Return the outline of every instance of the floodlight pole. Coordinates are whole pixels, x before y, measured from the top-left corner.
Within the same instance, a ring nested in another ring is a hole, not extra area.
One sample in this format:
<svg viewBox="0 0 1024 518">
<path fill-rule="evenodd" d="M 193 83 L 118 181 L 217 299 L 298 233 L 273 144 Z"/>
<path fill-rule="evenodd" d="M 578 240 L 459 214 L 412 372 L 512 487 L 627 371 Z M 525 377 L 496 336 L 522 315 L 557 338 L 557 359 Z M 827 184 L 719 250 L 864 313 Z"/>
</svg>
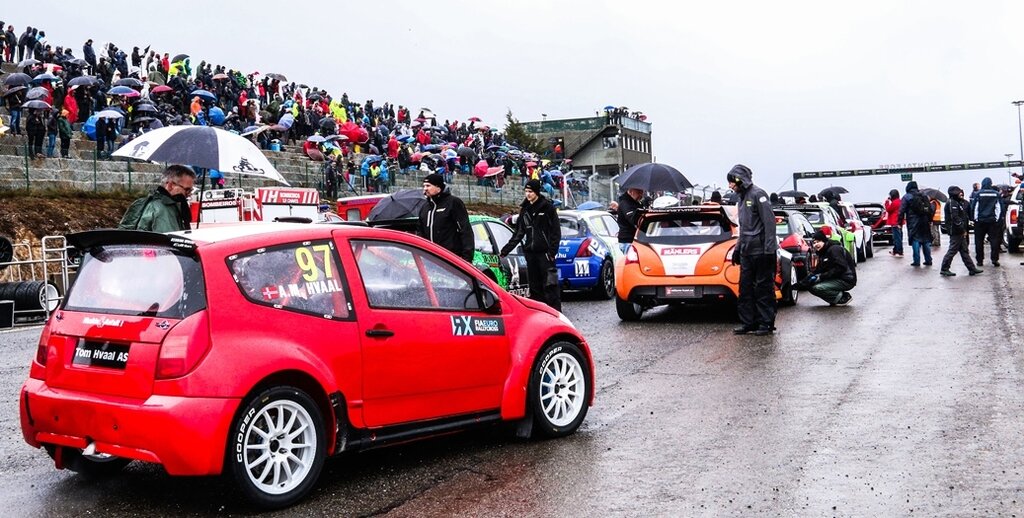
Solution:
<svg viewBox="0 0 1024 518">
<path fill-rule="evenodd" d="M 1021 105 L 1024 104 L 1024 100 L 1018 100 L 1011 103 L 1016 106 L 1018 110 L 1018 126 L 1019 134 L 1020 156 L 1023 161 L 1024 159 L 1024 131 L 1022 131 L 1021 118 Z M 1022 172 L 1024 172 L 1024 167 L 1022 167 Z"/>
</svg>

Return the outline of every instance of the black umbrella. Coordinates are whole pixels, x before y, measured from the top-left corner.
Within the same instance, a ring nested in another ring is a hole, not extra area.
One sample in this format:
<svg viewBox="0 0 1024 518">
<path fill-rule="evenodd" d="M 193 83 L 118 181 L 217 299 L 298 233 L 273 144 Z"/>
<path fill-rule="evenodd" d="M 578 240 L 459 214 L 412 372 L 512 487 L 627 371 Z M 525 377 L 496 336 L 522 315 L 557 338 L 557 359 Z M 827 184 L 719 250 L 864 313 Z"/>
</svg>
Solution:
<svg viewBox="0 0 1024 518">
<path fill-rule="evenodd" d="M 43 87 L 34 87 L 29 89 L 25 96 L 26 100 L 31 100 L 42 99 L 46 97 L 50 94 L 50 91 Z"/>
<path fill-rule="evenodd" d="M 190 56 L 186 54 L 177 54 L 170 62 L 172 63 L 176 63 L 180 61 L 182 61 L 189 58 Z"/>
<path fill-rule="evenodd" d="M 90 86 L 96 83 L 97 79 L 92 76 L 80 76 L 72 79 L 68 82 L 68 86 Z"/>
<path fill-rule="evenodd" d="M 141 88 L 144 84 L 141 80 L 134 78 L 129 77 L 117 80 L 112 84 L 115 86 L 126 86 L 134 88 Z"/>
<path fill-rule="evenodd" d="M 30 100 L 22 105 L 22 108 L 35 109 L 50 109 L 53 107 L 44 101 L 38 100 Z"/>
<path fill-rule="evenodd" d="M 807 198 L 808 196 L 807 192 L 796 190 L 785 190 L 787 191 L 782 191 L 776 194 L 781 197 L 803 198 Z"/>
<path fill-rule="evenodd" d="M 819 197 L 823 197 L 827 192 L 831 192 L 831 193 L 836 195 L 845 194 L 849 192 L 847 189 L 841 186 L 832 186 L 822 189 L 819 193 Z"/>
<path fill-rule="evenodd" d="M 679 170 L 667 165 L 655 163 L 647 163 L 634 166 L 621 175 L 618 182 L 622 190 L 633 188 L 648 191 L 658 191 L 681 192 L 694 186 Z"/>
<path fill-rule="evenodd" d="M 4 78 L 3 84 L 6 86 L 24 86 L 29 84 L 32 80 L 31 76 L 23 73 L 15 73 L 11 74 Z"/>
<path fill-rule="evenodd" d="M 89 65 L 87 61 L 81 58 L 73 58 L 75 59 L 68 60 L 66 63 L 82 67 Z"/>
<path fill-rule="evenodd" d="M 7 90 L 2 96 L 5 97 L 26 90 L 27 86 L 16 86 Z"/>
<path fill-rule="evenodd" d="M 466 146 L 460 146 L 457 150 L 458 156 L 463 157 L 467 162 L 476 164 L 477 160 L 477 155 L 474 149 L 470 147 Z"/>
<path fill-rule="evenodd" d="M 139 113 L 157 113 L 160 111 L 156 107 L 151 104 L 142 103 L 134 107 L 133 111 Z"/>
<path fill-rule="evenodd" d="M 283 74 L 275 73 L 268 73 L 265 77 L 283 82 L 287 82 L 287 79 Z"/>
<path fill-rule="evenodd" d="M 426 199 L 422 191 L 417 189 L 402 189 L 379 201 L 375 207 L 371 210 L 367 217 L 368 221 L 389 220 L 416 217 L 418 217 L 420 210 L 426 203 Z"/>
<path fill-rule="evenodd" d="M 930 198 L 935 199 L 943 203 L 948 203 L 948 196 L 940 190 L 933 188 L 920 188 L 919 192 Z"/>
</svg>

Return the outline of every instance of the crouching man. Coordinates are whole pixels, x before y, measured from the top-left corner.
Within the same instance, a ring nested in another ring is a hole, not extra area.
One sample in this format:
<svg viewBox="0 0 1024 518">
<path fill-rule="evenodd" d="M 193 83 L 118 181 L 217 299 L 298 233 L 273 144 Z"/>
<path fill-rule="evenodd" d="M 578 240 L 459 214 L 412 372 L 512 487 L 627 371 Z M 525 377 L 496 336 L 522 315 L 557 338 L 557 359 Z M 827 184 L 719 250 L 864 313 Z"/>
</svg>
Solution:
<svg viewBox="0 0 1024 518">
<path fill-rule="evenodd" d="M 857 280 L 854 260 L 840 243 L 829 238 L 823 231 L 819 229 L 813 233 L 813 246 L 819 258 L 817 267 L 802 283 L 810 293 L 833 305 L 844 305 L 850 302 L 852 297 L 848 291 L 856 286 Z"/>
</svg>

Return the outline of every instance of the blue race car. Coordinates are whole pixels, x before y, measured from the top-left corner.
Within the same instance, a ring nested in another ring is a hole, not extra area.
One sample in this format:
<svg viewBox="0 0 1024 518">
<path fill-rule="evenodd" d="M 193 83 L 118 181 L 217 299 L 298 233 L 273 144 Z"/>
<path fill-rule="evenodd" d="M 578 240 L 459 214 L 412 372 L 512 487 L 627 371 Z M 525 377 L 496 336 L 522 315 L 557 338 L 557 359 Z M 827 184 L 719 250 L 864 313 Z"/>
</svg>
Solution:
<svg viewBox="0 0 1024 518">
<path fill-rule="evenodd" d="M 601 299 L 611 299 L 615 294 L 614 263 L 622 254 L 617 244 L 618 227 L 615 217 L 605 211 L 595 210 L 562 210 L 558 212 L 561 229 L 561 237 L 555 262 L 559 272 L 560 283 L 563 290 L 588 290 Z"/>
</svg>

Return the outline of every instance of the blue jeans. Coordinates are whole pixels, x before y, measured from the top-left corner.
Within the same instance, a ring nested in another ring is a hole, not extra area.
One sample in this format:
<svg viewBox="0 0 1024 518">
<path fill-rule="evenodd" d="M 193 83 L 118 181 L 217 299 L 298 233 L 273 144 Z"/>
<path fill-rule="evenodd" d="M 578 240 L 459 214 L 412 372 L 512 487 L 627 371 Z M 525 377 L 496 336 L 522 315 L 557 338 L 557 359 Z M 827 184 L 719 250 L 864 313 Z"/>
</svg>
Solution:
<svg viewBox="0 0 1024 518">
<path fill-rule="evenodd" d="M 48 134 L 47 139 L 46 156 L 53 159 L 56 144 L 56 140 L 57 134 Z"/>
<path fill-rule="evenodd" d="M 903 231 L 902 226 L 892 226 L 893 250 L 891 251 L 895 254 L 904 254 L 903 245 Z"/>
<path fill-rule="evenodd" d="M 14 134 L 19 136 L 22 132 L 20 126 L 21 113 L 21 109 L 11 109 L 10 112 L 10 125 Z"/>
<path fill-rule="evenodd" d="M 931 250 L 931 241 L 929 236 L 929 239 L 924 241 L 919 241 L 913 238 L 910 238 L 910 244 L 912 248 L 913 258 L 913 264 L 916 265 L 921 264 L 920 259 L 920 253 L 923 248 L 924 257 L 924 261 L 927 265 L 932 263 Z"/>
<path fill-rule="evenodd" d="M 625 254 L 630 246 L 631 246 L 631 243 L 619 243 L 619 247 L 622 253 Z"/>
</svg>

